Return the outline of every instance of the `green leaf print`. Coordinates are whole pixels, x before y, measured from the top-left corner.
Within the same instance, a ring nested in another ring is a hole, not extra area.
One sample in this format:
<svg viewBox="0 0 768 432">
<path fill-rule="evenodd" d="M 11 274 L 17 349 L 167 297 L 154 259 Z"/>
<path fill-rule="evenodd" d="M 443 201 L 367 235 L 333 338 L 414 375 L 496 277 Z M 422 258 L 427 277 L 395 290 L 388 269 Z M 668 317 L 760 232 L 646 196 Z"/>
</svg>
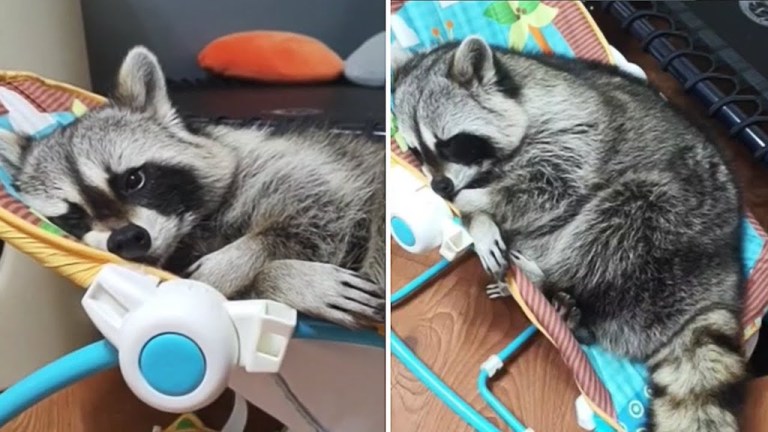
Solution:
<svg viewBox="0 0 768 432">
<path fill-rule="evenodd" d="M 512 9 L 507 1 L 500 1 L 494 2 L 484 11 L 484 16 L 502 25 L 513 24 L 518 20 L 518 17 Z"/>
</svg>

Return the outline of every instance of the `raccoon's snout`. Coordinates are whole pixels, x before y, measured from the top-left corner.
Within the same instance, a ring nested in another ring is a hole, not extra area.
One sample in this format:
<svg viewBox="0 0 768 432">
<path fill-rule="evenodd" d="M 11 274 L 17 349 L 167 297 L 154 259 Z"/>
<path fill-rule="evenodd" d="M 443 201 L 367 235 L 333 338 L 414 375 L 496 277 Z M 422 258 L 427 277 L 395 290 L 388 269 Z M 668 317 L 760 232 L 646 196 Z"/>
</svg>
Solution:
<svg viewBox="0 0 768 432">
<path fill-rule="evenodd" d="M 453 182 L 450 178 L 446 177 L 435 177 L 431 182 L 431 187 L 436 194 L 445 199 L 450 200 L 453 198 L 454 192 L 455 187 Z"/>
<path fill-rule="evenodd" d="M 151 245 L 151 237 L 147 230 L 135 224 L 129 224 L 112 232 L 107 241 L 107 250 L 126 259 L 137 259 L 143 257 L 149 252 Z"/>
</svg>

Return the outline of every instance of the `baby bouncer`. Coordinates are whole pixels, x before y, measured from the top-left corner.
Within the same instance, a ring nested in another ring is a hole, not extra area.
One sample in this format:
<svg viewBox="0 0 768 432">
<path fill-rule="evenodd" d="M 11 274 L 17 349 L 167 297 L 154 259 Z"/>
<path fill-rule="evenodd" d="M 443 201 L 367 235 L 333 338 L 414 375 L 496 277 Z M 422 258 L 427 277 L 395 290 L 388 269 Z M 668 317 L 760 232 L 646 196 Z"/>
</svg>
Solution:
<svg viewBox="0 0 768 432">
<path fill-rule="evenodd" d="M 535 54 L 582 58 L 614 65 L 642 79 L 646 77 L 638 66 L 627 62 L 620 53 L 608 44 L 581 2 L 541 1 L 393 1 L 391 22 L 393 54 L 397 51 L 422 52 L 440 43 L 463 39 L 471 35 L 482 37 L 490 44 Z M 587 430 L 641 432 L 645 430 L 650 391 L 646 366 L 609 354 L 596 345 L 580 345 L 541 293 L 519 272 L 512 269 L 506 286 L 489 286 L 488 297 L 502 299 L 514 298 L 531 322 L 530 326 L 498 353 L 488 353 L 488 360 L 478 365 L 477 392 L 505 425 L 515 432 L 532 431 L 488 389 L 488 382 L 517 352 L 529 339 L 539 334 L 547 338 L 559 351 L 581 393 L 574 403 L 578 425 Z M 393 307 L 425 286 L 459 256 L 471 249 L 472 241 L 458 220 L 456 211 L 432 192 L 416 158 L 410 152 L 397 132 L 397 119 L 393 119 L 392 157 L 390 175 L 392 203 L 390 225 L 393 238 L 408 252 L 423 253 L 439 248 L 441 260 L 425 273 L 392 295 Z M 756 344 L 757 333 L 768 304 L 768 285 L 765 280 L 768 263 L 764 230 L 748 215 L 743 222 L 742 262 L 748 278 L 743 321 L 745 350 L 748 355 Z M 476 431 L 495 432 L 499 429 L 450 388 L 415 355 L 405 343 L 392 331 L 391 340 L 393 355 L 449 408 Z"/>
<path fill-rule="evenodd" d="M 246 422 L 245 400 L 258 406 L 294 431 L 376 431 L 385 429 L 385 368 L 384 337 L 376 330 L 353 331 L 298 315 L 295 309 L 267 300 L 228 301 L 211 286 L 180 278 L 159 269 L 129 262 L 75 241 L 22 202 L 8 173 L 0 172 L 0 240 L 87 290 L 81 305 L 104 339 L 73 352 L 32 373 L 0 394 L 0 426 L 6 423 L 27 408 L 56 391 L 103 369 L 118 367 L 135 396 L 156 409 L 174 413 L 190 413 L 212 402 L 228 387 L 238 395 L 233 413 L 223 431 L 242 432 Z M 108 102 L 98 95 L 26 73 L 0 72 L 0 141 L 8 133 L 24 134 L 33 140 L 78 120 L 81 116 Z M 209 430 L 198 424 L 194 430 Z"/>
</svg>

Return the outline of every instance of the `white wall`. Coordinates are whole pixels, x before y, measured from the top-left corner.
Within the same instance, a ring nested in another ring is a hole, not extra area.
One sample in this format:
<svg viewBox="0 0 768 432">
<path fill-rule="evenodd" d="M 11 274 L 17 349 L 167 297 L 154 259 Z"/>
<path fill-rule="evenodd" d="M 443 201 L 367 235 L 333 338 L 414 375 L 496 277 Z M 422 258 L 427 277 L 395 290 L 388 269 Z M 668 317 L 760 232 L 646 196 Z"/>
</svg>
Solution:
<svg viewBox="0 0 768 432">
<path fill-rule="evenodd" d="M 9 70 L 33 72 L 48 78 L 90 89 L 90 80 L 80 4 L 80 0 L 0 0 L 0 70 Z"/>
</svg>

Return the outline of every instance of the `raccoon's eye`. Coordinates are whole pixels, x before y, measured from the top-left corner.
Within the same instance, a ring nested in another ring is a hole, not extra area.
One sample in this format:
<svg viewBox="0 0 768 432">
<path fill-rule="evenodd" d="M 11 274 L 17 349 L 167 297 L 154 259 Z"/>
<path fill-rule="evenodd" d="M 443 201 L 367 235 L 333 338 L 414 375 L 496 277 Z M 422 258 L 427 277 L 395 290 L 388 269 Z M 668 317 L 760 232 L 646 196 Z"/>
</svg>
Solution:
<svg viewBox="0 0 768 432">
<path fill-rule="evenodd" d="M 142 169 L 138 168 L 130 171 L 125 174 L 122 187 L 124 193 L 131 193 L 136 191 L 140 189 L 144 186 L 146 178 L 144 173 Z"/>
<path fill-rule="evenodd" d="M 459 133 L 446 140 L 438 141 L 435 144 L 436 151 L 439 157 L 449 162 L 465 165 L 471 165 L 479 163 L 485 160 L 494 158 L 496 155 L 496 151 L 492 143 L 485 137 L 467 133 Z"/>
</svg>

